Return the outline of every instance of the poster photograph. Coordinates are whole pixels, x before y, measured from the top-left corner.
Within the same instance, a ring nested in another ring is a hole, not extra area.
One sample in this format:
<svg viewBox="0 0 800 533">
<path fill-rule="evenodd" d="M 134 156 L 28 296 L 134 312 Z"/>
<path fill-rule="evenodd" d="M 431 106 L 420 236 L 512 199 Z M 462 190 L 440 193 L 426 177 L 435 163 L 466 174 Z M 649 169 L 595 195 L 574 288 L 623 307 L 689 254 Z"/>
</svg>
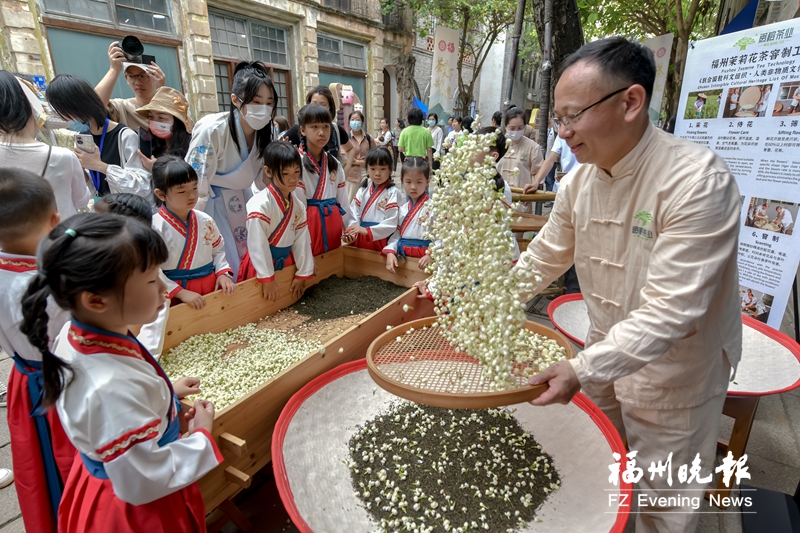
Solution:
<svg viewBox="0 0 800 533">
<path fill-rule="evenodd" d="M 723 109 L 722 118 L 745 117 L 751 117 L 766 116 L 762 114 L 767 112 L 768 100 L 771 96 L 772 84 L 767 85 L 741 86 L 730 87 Z"/>
<path fill-rule="evenodd" d="M 689 97 L 685 108 L 684 119 L 716 119 L 718 115 L 721 99 L 722 90 L 713 90 L 709 91 L 698 91 L 689 93 Z"/>
<path fill-rule="evenodd" d="M 752 289 L 744 286 L 740 286 L 740 291 L 742 314 L 749 316 L 763 323 L 767 323 L 771 309 L 774 297 L 761 291 Z"/>
<path fill-rule="evenodd" d="M 736 178 L 740 193 L 744 197 L 739 238 L 739 273 L 743 299 L 749 299 L 748 288 L 755 301 L 743 307 L 743 312 L 779 330 L 789 300 L 800 257 L 800 249 L 793 236 L 800 200 L 800 32 L 795 31 L 796 19 L 757 27 L 693 43 L 688 53 L 684 81 L 676 123 L 675 134 L 709 147 L 722 157 Z"/>
<path fill-rule="evenodd" d="M 800 77 L 788 82 L 780 84 L 777 99 L 774 108 L 773 116 L 800 116 Z"/>
</svg>

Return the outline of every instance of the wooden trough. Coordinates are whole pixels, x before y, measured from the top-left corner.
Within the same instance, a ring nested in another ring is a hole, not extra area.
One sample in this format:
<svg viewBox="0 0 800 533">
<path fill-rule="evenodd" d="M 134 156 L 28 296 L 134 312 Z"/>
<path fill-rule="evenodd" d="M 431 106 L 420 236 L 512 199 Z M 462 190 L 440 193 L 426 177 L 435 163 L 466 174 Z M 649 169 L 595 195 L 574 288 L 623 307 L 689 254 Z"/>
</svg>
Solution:
<svg viewBox="0 0 800 533">
<path fill-rule="evenodd" d="M 418 291 L 413 288 L 325 344 L 324 352 L 311 354 L 216 413 L 212 434 L 223 453 L 224 462 L 198 481 L 208 513 L 219 507 L 231 509 L 229 499 L 250 484 L 251 477 L 271 460 L 271 440 L 275 424 L 283 408 L 291 396 L 313 379 L 342 363 L 365 357 L 368 345 L 390 325 L 394 326 L 434 314 L 432 301 L 417 298 Z M 216 333 L 257 321 L 295 303 L 288 290 L 296 269 L 293 265 L 275 274 L 280 285 L 282 297 L 273 303 L 262 298 L 260 284 L 254 279 L 239 283 L 233 296 L 225 296 L 218 291 L 205 297 L 207 304 L 202 310 L 195 310 L 184 304 L 171 309 L 165 334 L 164 353 L 195 334 Z M 407 287 L 426 278 L 427 274 L 418 268 L 416 260 L 401 262 L 394 275 L 385 269 L 385 259 L 377 252 L 353 248 L 347 246 L 317 257 L 317 274 L 309 283 L 313 284 L 335 275 L 353 278 L 370 275 Z M 406 313 L 403 309 L 404 304 L 410 307 Z"/>
</svg>

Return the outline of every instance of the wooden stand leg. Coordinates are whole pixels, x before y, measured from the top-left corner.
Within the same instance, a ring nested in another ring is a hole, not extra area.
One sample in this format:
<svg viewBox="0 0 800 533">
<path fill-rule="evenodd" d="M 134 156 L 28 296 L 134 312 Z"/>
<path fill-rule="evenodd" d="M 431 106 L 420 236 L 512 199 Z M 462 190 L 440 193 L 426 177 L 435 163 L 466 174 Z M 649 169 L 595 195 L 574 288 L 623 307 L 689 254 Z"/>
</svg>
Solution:
<svg viewBox="0 0 800 533">
<path fill-rule="evenodd" d="M 734 418 L 734 424 L 730 440 L 718 439 L 717 450 L 726 455 L 729 451 L 733 454 L 733 458 L 738 460 L 745 452 L 752 426 L 759 402 L 760 397 L 756 396 L 740 397 L 727 396 L 724 404 L 722 414 Z M 716 489 L 709 489 L 706 493 L 707 499 L 710 495 L 729 496 L 731 489 L 725 486 L 722 479 L 722 474 L 720 471 Z M 721 509 L 726 507 L 720 505 Z"/>
<path fill-rule="evenodd" d="M 218 533 L 227 523 L 231 521 L 241 530 L 246 532 L 253 528 L 251 524 L 235 504 L 230 499 L 226 499 L 207 518 L 207 533 Z"/>
</svg>

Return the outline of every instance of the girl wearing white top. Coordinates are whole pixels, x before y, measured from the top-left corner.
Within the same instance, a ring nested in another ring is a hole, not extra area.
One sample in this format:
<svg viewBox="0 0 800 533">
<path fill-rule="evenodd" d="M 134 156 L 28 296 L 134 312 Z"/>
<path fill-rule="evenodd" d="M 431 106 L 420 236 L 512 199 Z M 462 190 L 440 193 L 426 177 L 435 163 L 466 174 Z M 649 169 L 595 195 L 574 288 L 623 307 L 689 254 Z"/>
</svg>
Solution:
<svg viewBox="0 0 800 533">
<path fill-rule="evenodd" d="M 23 168 L 42 176 L 50 183 L 55 194 L 57 210 L 64 218 L 69 217 L 88 204 L 91 194 L 86 184 L 86 176 L 76 155 L 66 148 L 52 147 L 36 140 L 39 125 L 44 124 L 45 117 L 42 104 L 30 89 L 7 71 L 0 71 L 0 166 Z"/>
<path fill-rule="evenodd" d="M 68 128 L 79 133 L 92 135 L 95 147 L 92 153 L 77 148 L 74 152 L 83 168 L 89 171 L 96 198 L 113 193 L 129 193 L 144 197 L 154 203 L 150 175 L 144 168 L 138 155 L 139 143 L 138 133 L 121 124 L 110 120 L 108 110 L 92 87 L 85 80 L 66 74 L 61 74 L 54 78 L 47 89 L 46 96 L 54 111 L 68 122 Z"/>
<path fill-rule="evenodd" d="M 252 196 L 251 186 L 255 184 L 258 190 L 264 189 L 266 185 L 263 180 L 263 158 L 265 151 L 273 136 L 273 128 L 269 125 L 274 115 L 277 101 L 276 91 L 266 69 L 258 62 L 241 62 L 236 66 L 231 93 L 232 110 L 205 116 L 193 127 L 193 135 L 186 160 L 195 170 L 199 176 L 198 188 L 199 198 L 196 208 L 210 215 L 214 219 L 225 242 L 225 256 L 233 272 L 238 274 L 241 257 L 247 252 L 246 203 Z"/>
</svg>

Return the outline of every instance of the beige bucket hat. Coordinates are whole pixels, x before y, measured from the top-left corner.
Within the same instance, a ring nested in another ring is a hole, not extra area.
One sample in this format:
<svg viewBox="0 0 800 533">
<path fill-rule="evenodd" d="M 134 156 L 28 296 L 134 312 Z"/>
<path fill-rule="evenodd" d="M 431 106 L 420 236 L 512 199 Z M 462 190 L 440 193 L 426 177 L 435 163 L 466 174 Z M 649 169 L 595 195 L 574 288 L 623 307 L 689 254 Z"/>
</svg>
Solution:
<svg viewBox="0 0 800 533">
<path fill-rule="evenodd" d="M 147 119 L 148 111 L 153 111 L 167 113 L 179 120 L 183 123 L 188 133 L 192 133 L 193 122 L 188 115 L 189 104 L 184 95 L 175 89 L 168 87 L 161 87 L 156 92 L 150 103 L 137 109 L 136 112 Z"/>
</svg>

